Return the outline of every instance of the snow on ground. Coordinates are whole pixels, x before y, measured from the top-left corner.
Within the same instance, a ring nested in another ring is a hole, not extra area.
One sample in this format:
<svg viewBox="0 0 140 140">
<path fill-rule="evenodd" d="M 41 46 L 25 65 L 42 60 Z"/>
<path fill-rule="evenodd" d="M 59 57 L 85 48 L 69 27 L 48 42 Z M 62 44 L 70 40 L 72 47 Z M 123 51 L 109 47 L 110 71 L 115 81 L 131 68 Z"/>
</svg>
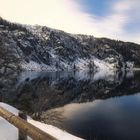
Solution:
<svg viewBox="0 0 140 140">
<path fill-rule="evenodd" d="M 88 67 L 88 63 L 89 65 L 88 60 L 88 59 L 83 60 L 85 59 L 77 59 L 75 62 L 76 68 L 78 68 L 80 70 L 86 70 Z"/>
<path fill-rule="evenodd" d="M 0 116 L 0 140 L 18 140 L 18 129 L 12 125 L 2 118 Z M 5 108 L 11 112 L 13 112 L 16 116 L 18 114 L 18 110 L 6 104 L 2 103 L 0 103 L 0 106 L 4 108 Z"/>
<path fill-rule="evenodd" d="M 82 140 L 82 139 L 72 135 L 68 133 L 67 132 L 55 127 L 51 125 L 49 125 L 36 121 L 29 117 L 28 116 L 28 120 L 27 121 L 37 127 L 44 131 L 53 136 L 59 140 Z M 18 129 L 9 123 L 7 121 L 0 117 L 0 140 L 18 140 Z M 0 106 L 15 114 L 15 115 L 19 115 L 18 114 L 19 111 L 15 108 L 7 104 L 0 102 Z M 31 140 L 29 137 L 28 140 Z"/>
<path fill-rule="evenodd" d="M 114 64 L 111 64 L 106 62 L 102 60 L 100 60 L 94 57 L 91 58 L 93 59 L 77 59 L 75 62 L 76 67 L 80 70 L 88 70 L 89 69 L 89 65 L 90 63 L 94 63 L 98 70 L 99 71 L 107 71 L 114 70 Z"/>
<path fill-rule="evenodd" d="M 30 63 L 23 63 L 21 64 L 22 68 L 23 69 L 28 70 L 32 70 L 41 71 L 41 67 L 40 64 L 37 63 L 33 61 L 28 62 Z"/>
<path fill-rule="evenodd" d="M 55 127 L 51 125 L 47 125 L 46 127 L 46 124 L 41 123 L 37 121 L 32 120 L 34 119 L 29 119 L 28 122 L 36 126 L 42 130 L 53 136 L 59 140 L 81 140 L 83 139 L 74 136 L 70 134 Z"/>
<path fill-rule="evenodd" d="M 23 70 L 34 71 L 56 71 L 56 68 L 55 67 L 43 64 L 40 64 L 34 61 L 30 61 L 29 63 L 22 62 L 21 65 L 21 66 Z"/>
<path fill-rule="evenodd" d="M 98 68 L 98 70 L 104 72 L 112 70 L 113 72 L 114 68 L 114 64 L 111 64 L 106 62 L 102 60 L 100 60 L 96 58 L 94 59 L 94 63 Z"/>
<path fill-rule="evenodd" d="M 51 55 L 53 59 L 52 58 L 52 63 L 51 65 L 47 65 L 43 63 L 40 64 L 34 61 L 30 61 L 29 63 L 25 62 L 23 62 L 22 61 L 21 66 L 23 70 L 34 71 L 49 71 L 66 70 L 72 70 L 74 68 L 74 64 L 77 70 L 89 70 L 89 64 L 95 64 L 98 69 L 96 70 L 101 71 L 106 71 L 104 72 L 108 71 L 113 70 L 115 69 L 115 65 L 113 62 L 112 64 L 96 58 L 94 56 L 90 59 L 82 58 L 84 59 L 80 58 L 77 59 L 73 62 L 67 62 L 66 60 L 62 60 L 58 62 L 58 60 L 56 59 L 58 59 L 56 55 L 54 55 L 54 52 L 51 52 Z M 60 69 L 56 68 L 56 63 L 59 63 Z"/>
</svg>

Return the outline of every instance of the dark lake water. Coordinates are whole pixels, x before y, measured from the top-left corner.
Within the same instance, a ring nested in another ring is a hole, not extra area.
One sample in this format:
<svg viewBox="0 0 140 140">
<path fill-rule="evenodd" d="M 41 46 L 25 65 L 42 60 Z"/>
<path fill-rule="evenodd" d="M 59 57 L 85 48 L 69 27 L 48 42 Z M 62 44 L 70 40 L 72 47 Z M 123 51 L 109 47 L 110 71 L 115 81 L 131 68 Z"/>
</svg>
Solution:
<svg viewBox="0 0 140 140">
<path fill-rule="evenodd" d="M 140 140 L 140 76 L 140 72 L 116 72 L 115 74 L 107 73 L 94 73 L 96 74 L 85 72 L 53 72 L 49 73 L 43 72 L 25 72 L 19 74 L 11 75 L 0 78 L 0 97 L 1 101 L 10 104 L 32 116 L 34 119 L 48 123 L 54 125 L 71 133 L 82 138 L 89 140 Z"/>
</svg>

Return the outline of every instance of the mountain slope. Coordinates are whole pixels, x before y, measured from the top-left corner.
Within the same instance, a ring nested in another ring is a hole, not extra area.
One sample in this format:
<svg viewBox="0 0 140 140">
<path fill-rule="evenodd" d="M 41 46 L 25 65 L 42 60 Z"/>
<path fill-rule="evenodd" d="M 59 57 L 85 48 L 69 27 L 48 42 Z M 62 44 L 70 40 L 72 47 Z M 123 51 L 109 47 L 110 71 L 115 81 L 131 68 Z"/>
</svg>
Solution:
<svg viewBox="0 0 140 140">
<path fill-rule="evenodd" d="M 110 70 L 119 69 L 127 67 L 140 67 L 140 45 L 132 43 L 125 42 L 112 40 L 105 38 L 96 38 L 92 36 L 86 35 L 76 35 L 65 33 L 65 32 L 53 29 L 43 26 L 28 26 L 12 23 L 0 18 L 0 50 L 1 48 L 0 57 L 0 61 L 1 71 L 16 70 L 45 70 L 50 71 L 55 70 L 84 69 L 90 70 L 105 69 Z"/>
</svg>

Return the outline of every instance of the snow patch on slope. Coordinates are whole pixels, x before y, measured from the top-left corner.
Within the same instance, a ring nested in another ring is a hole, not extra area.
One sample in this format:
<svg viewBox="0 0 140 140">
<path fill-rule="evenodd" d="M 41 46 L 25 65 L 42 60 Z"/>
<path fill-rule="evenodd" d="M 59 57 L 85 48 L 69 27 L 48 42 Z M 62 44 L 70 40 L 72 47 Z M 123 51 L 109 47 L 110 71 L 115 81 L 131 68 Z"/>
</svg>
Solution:
<svg viewBox="0 0 140 140">
<path fill-rule="evenodd" d="M 23 70 L 34 71 L 56 71 L 56 68 L 55 67 L 43 64 L 40 64 L 34 61 L 30 61 L 29 63 L 24 63 L 26 62 L 23 63 L 22 61 L 21 66 Z"/>
<path fill-rule="evenodd" d="M 89 60 L 87 59 L 77 59 L 75 62 L 76 67 L 80 70 L 86 70 L 88 67 Z"/>
<path fill-rule="evenodd" d="M 51 71 L 72 70 L 74 69 L 74 64 L 77 71 L 78 70 L 83 70 L 85 71 L 90 69 L 89 66 L 90 63 L 94 65 L 95 65 L 94 70 L 97 71 L 107 72 L 111 70 L 112 71 L 116 69 L 115 65 L 117 64 L 113 63 L 110 63 L 103 60 L 100 60 L 96 58 L 93 55 L 90 59 L 84 58 L 78 58 L 73 62 L 68 62 L 65 60 L 58 61 L 60 60 L 58 60 L 58 56 L 53 54 L 54 53 L 51 53 L 52 59 L 53 57 L 51 65 L 47 65 L 43 63 L 40 64 L 34 61 L 30 61 L 29 63 L 25 62 L 22 62 L 21 65 L 23 70 L 32 71 Z M 57 67 L 56 65 L 57 63 Z"/>
</svg>

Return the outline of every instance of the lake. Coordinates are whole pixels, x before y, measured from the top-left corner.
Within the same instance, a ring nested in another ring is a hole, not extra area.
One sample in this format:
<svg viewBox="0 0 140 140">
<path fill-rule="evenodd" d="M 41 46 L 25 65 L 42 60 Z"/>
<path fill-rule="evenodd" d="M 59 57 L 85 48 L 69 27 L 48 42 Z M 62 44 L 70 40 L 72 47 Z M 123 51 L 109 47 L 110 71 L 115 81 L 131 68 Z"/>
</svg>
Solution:
<svg viewBox="0 0 140 140">
<path fill-rule="evenodd" d="M 77 72 L 26 72 L 0 77 L 0 97 L 1 101 L 9 104 L 21 110 L 30 115 L 35 119 L 50 124 L 54 125 L 84 139 L 91 140 L 140 140 L 140 134 L 139 132 L 140 128 L 140 72 L 116 72 L 115 74 L 107 73 L 91 73 L 82 71 Z"/>
</svg>

